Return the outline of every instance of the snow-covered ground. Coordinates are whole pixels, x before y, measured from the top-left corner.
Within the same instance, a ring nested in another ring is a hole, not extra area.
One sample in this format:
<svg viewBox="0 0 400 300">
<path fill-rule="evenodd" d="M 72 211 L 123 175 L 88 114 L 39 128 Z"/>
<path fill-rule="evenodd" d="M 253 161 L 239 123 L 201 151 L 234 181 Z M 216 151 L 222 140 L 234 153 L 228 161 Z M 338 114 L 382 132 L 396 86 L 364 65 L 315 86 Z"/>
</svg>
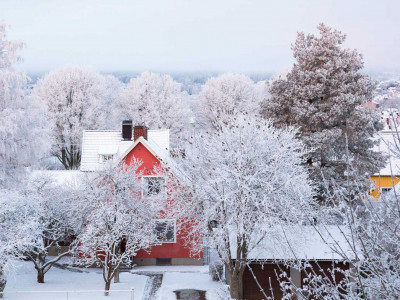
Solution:
<svg viewBox="0 0 400 300">
<path fill-rule="evenodd" d="M 31 262 L 20 262 L 17 267 L 14 274 L 10 274 L 5 290 L 5 299 L 16 300 L 23 300 L 27 299 L 32 300 L 85 300 L 106 299 L 131 300 L 131 290 L 134 289 L 134 300 L 141 300 L 148 276 L 127 273 L 124 272 L 120 274 L 120 284 L 111 283 L 110 297 L 104 297 L 102 292 L 82 292 L 85 290 L 104 290 L 104 283 L 100 269 L 82 269 L 87 272 L 82 273 L 64 270 L 54 267 L 45 275 L 45 284 L 40 284 L 36 282 L 36 271 Z M 34 291 L 34 293 L 12 293 L 16 291 Z M 79 291 L 68 293 L 68 299 L 66 292 L 58 293 L 53 291 Z M 114 292 L 111 290 L 128 290 L 124 292 Z"/>
<path fill-rule="evenodd" d="M 45 275 L 45 284 L 40 284 L 36 282 L 36 272 L 31 262 L 20 262 L 17 266 L 14 273 L 9 275 L 7 284 L 5 290 L 5 299 L 16 300 L 90 300 L 98 299 L 131 300 L 131 295 L 130 291 L 134 288 L 134 300 L 141 300 L 145 292 L 146 284 L 149 277 L 144 274 L 163 274 L 163 278 L 161 286 L 156 297 L 159 300 L 177 299 L 174 291 L 184 289 L 196 289 L 206 291 L 206 296 L 208 300 L 222 299 L 220 296 L 225 287 L 222 283 L 212 281 L 208 273 L 208 266 L 152 266 L 136 267 L 130 272 L 122 272 L 120 275 L 120 284 L 111 283 L 110 297 L 104 297 L 102 292 L 83 292 L 89 290 L 104 290 L 104 283 L 100 269 L 80 269 L 84 272 L 79 272 L 61 269 L 54 267 Z M 34 291 L 29 293 L 15 293 L 16 291 L 20 292 L 27 291 Z M 66 292 L 60 293 L 56 291 L 70 291 L 67 296 Z M 126 292 L 118 292 L 114 290 L 126 290 Z"/>
<path fill-rule="evenodd" d="M 132 272 L 135 273 L 137 272 L 141 274 L 148 272 L 151 273 L 163 273 L 163 278 L 161 286 L 157 294 L 159 300 L 168 300 L 176 299 L 176 295 L 173 291 L 185 289 L 193 289 L 206 291 L 206 297 L 208 300 L 225 299 L 220 297 L 226 288 L 223 283 L 212 281 L 208 273 L 210 267 L 206 266 L 141 266 L 133 269 Z"/>
<path fill-rule="evenodd" d="M 214 300 L 221 299 L 219 295 L 223 287 L 221 283 L 217 282 L 211 280 L 210 276 L 206 273 L 190 273 L 190 274 L 183 272 L 164 272 L 163 282 L 159 291 L 159 300 L 171 300 L 176 299 L 176 295 L 173 291 L 184 289 L 191 289 L 202 290 L 206 291 L 206 298 L 209 300 Z"/>
</svg>

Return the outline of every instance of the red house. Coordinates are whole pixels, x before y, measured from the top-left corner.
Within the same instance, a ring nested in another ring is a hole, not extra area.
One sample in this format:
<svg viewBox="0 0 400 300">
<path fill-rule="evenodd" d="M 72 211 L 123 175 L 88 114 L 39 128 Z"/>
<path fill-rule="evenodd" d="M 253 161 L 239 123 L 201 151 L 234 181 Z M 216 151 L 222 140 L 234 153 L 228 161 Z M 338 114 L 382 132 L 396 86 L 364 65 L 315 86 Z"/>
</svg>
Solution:
<svg viewBox="0 0 400 300">
<path fill-rule="evenodd" d="M 131 120 L 125 120 L 122 125 L 122 131 L 95 131 L 89 130 L 83 132 L 81 167 L 81 172 L 94 172 L 102 170 L 106 162 L 119 162 L 129 164 L 133 157 L 142 161 L 141 171 L 145 174 L 142 178 L 145 188 L 143 192 L 151 194 L 166 193 L 164 186 L 165 178 L 157 176 L 154 171 L 154 167 L 168 167 L 172 159 L 169 154 L 170 150 L 169 139 L 169 130 L 149 130 L 144 126 L 137 126 L 133 127 Z M 184 246 L 184 238 L 183 234 L 176 230 L 176 220 L 166 219 L 160 219 L 159 224 L 155 230 L 162 230 L 164 233 L 160 240 L 163 244 L 153 247 L 147 251 L 140 251 L 134 259 L 134 264 L 141 265 L 203 265 L 203 257 L 201 253 L 198 257 L 191 256 L 190 249 Z"/>
</svg>

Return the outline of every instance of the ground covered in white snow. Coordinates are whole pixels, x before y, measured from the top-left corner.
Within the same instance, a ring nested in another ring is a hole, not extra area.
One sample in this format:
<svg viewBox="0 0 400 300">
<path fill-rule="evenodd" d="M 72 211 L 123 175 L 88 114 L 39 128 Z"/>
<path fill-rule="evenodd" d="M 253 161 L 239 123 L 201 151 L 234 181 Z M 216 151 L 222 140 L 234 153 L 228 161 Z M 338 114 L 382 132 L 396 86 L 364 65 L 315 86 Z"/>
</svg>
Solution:
<svg viewBox="0 0 400 300">
<path fill-rule="evenodd" d="M 79 272 L 61 269 L 54 267 L 45 275 L 45 284 L 40 284 L 36 282 L 36 272 L 31 262 L 20 262 L 17 266 L 14 273 L 9 275 L 5 291 L 5 299 L 16 300 L 78 300 L 111 299 L 120 300 L 131 299 L 131 290 L 134 289 L 134 300 L 141 300 L 150 286 L 146 284 L 149 278 L 146 274 L 163 274 L 163 280 L 160 288 L 154 299 L 165 300 L 176 299 L 174 291 L 184 289 L 196 289 L 206 291 L 206 296 L 208 300 L 221 299 L 222 291 L 226 288 L 222 283 L 212 281 L 208 273 L 208 266 L 157 266 L 139 267 L 135 268 L 130 272 L 121 272 L 119 284 L 112 283 L 110 297 L 104 297 L 102 292 L 85 292 L 89 290 L 104 290 L 104 283 L 100 269 L 80 269 L 84 272 Z M 123 292 L 118 292 L 114 290 L 126 290 Z"/>
<path fill-rule="evenodd" d="M 213 282 L 208 274 L 200 273 L 194 273 L 172 272 L 165 272 L 162 284 L 159 293 L 160 299 L 165 300 L 172 300 L 177 298 L 174 291 L 184 289 L 191 289 L 202 290 L 206 291 L 206 297 L 208 300 L 215 299 L 220 299 L 219 295 L 220 290 L 223 286 L 218 282 Z"/>
<path fill-rule="evenodd" d="M 206 291 L 206 298 L 209 300 L 225 299 L 222 295 L 226 287 L 223 283 L 212 281 L 208 273 L 210 267 L 206 266 L 141 266 L 133 269 L 132 272 L 141 274 L 145 272 L 154 273 L 163 273 L 163 280 L 160 288 L 157 294 L 159 300 L 168 300 L 176 299 L 176 295 L 173 291 L 185 289 L 192 289 Z"/>
<path fill-rule="evenodd" d="M 100 269 L 82 269 L 87 272 L 82 273 L 64 270 L 54 267 L 45 275 L 45 284 L 40 284 L 36 282 L 36 271 L 31 262 L 21 262 L 17 267 L 14 274 L 10 274 L 5 290 L 5 299 L 16 300 L 23 300 L 27 299 L 32 300 L 93 300 L 102 298 L 106 299 L 131 300 L 131 290 L 134 289 L 134 299 L 142 299 L 143 294 L 148 276 L 126 273 L 120 273 L 120 282 L 119 284 L 111 283 L 111 290 L 127 290 L 124 292 L 115 292 L 111 291 L 109 297 L 104 297 L 102 292 L 82 292 L 85 290 L 104 290 L 104 283 Z M 35 291 L 28 293 L 12 293 L 16 291 Z M 56 291 L 77 291 L 68 293 L 68 299 L 66 292 L 54 292 Z"/>
</svg>

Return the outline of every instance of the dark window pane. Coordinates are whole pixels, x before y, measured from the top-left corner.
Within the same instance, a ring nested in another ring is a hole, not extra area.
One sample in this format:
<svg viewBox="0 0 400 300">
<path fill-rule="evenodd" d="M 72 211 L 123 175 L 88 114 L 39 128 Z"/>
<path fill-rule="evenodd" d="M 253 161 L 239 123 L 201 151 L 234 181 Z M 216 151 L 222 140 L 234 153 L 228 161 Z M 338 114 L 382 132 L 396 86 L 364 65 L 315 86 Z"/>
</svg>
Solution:
<svg viewBox="0 0 400 300">
<path fill-rule="evenodd" d="M 158 221 L 156 224 L 155 232 L 159 241 L 162 242 L 174 242 L 175 240 L 175 225 L 174 221 L 169 220 L 167 221 Z"/>
<path fill-rule="evenodd" d="M 149 196 L 154 196 L 163 193 L 164 189 L 164 178 L 158 177 L 145 177 L 146 187 L 146 195 Z"/>
</svg>

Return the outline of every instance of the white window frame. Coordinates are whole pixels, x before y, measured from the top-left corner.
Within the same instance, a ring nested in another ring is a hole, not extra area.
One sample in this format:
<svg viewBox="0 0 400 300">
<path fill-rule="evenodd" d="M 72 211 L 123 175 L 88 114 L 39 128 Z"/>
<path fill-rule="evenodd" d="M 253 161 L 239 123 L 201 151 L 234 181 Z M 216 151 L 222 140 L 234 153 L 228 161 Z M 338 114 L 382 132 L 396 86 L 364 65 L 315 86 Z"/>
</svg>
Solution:
<svg viewBox="0 0 400 300">
<path fill-rule="evenodd" d="M 147 186 L 145 186 L 146 181 L 145 178 L 162 178 L 164 181 L 164 187 L 163 185 L 164 195 L 162 196 L 166 197 L 167 196 L 166 181 L 164 176 L 154 175 L 143 175 L 142 178 L 142 195 L 145 197 L 151 198 L 156 196 L 158 195 L 147 195 Z"/>
<path fill-rule="evenodd" d="M 113 154 L 99 154 L 99 159 L 100 163 L 104 163 L 111 162 L 114 160 L 114 156 L 116 155 Z M 111 158 L 108 159 L 105 159 L 106 156 Z"/>
<path fill-rule="evenodd" d="M 379 195 L 381 196 L 389 192 L 394 188 L 392 187 L 380 187 L 379 191 Z M 383 190 L 386 189 L 386 190 L 384 193 Z"/>
<path fill-rule="evenodd" d="M 174 240 L 172 241 L 163 242 L 165 241 L 159 241 L 160 243 L 165 244 L 171 244 L 176 243 L 177 237 L 176 220 L 177 219 L 155 219 L 156 224 L 158 222 L 171 222 L 172 220 L 174 227 Z"/>
</svg>

